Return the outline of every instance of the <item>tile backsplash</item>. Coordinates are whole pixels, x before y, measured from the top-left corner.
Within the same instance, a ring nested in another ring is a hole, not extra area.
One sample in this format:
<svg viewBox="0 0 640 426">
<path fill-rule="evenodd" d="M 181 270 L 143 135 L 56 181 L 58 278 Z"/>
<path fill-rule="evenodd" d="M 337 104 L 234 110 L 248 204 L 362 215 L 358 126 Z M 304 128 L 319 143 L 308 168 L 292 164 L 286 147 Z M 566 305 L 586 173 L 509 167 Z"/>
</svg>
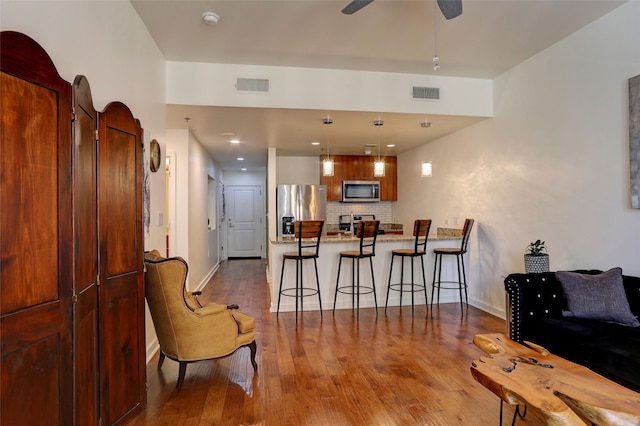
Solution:
<svg viewBox="0 0 640 426">
<path fill-rule="evenodd" d="M 356 215 L 363 214 L 373 214 L 382 223 L 393 223 L 393 202 L 360 203 L 327 202 L 327 224 L 339 224 L 339 215 L 347 215 L 352 214 Z"/>
</svg>

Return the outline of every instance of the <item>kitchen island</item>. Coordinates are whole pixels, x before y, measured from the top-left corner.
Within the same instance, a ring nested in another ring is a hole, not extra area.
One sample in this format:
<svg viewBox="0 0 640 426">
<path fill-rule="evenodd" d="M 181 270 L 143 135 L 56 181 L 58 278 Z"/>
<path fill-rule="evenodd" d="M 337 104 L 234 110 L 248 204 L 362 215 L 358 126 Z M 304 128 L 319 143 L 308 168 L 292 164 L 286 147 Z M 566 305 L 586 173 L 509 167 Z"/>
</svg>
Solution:
<svg viewBox="0 0 640 426">
<path fill-rule="evenodd" d="M 359 250 L 359 239 L 352 236 L 322 236 L 320 246 L 318 264 L 322 309 L 326 311 L 331 310 L 333 306 L 339 258 L 339 252 L 349 250 Z M 383 235 L 377 237 L 373 266 L 378 307 L 384 308 L 387 291 L 392 249 L 413 249 L 415 237 L 408 235 Z M 282 268 L 283 253 L 297 251 L 297 240 L 290 238 L 271 239 L 272 267 L 270 271 L 271 291 L 271 311 L 276 313 L 279 294 L 280 276 Z M 434 261 L 433 248 L 459 247 L 461 238 L 457 233 L 444 231 L 428 237 L 427 252 L 424 258 L 427 284 L 427 292 L 430 302 Z M 312 261 L 303 261 L 304 287 L 315 287 L 315 273 Z M 295 287 L 295 262 L 287 262 L 284 274 L 283 288 Z M 367 259 L 361 261 L 360 283 L 364 286 L 371 286 L 371 276 L 369 263 Z M 351 283 L 351 262 L 343 260 L 340 281 L 341 286 Z M 442 270 L 443 281 L 457 277 L 455 262 L 444 262 Z M 295 297 L 282 296 L 280 304 L 280 312 L 295 311 Z M 319 310 L 318 296 L 303 297 L 304 311 Z M 351 296 L 340 293 L 337 298 L 336 309 L 351 309 Z M 443 291 L 440 298 L 440 303 L 456 302 L 460 299 L 457 291 Z M 371 293 L 360 296 L 360 308 L 374 307 L 374 297 Z M 393 270 L 392 284 L 400 282 L 400 261 L 396 259 Z M 389 296 L 389 306 L 398 306 L 400 302 L 400 293 L 393 290 Z M 422 272 L 419 261 L 415 261 L 415 281 L 422 283 Z M 404 279 L 404 283 L 411 282 L 410 263 L 406 259 Z M 416 306 L 425 305 L 424 292 L 414 294 Z M 403 293 L 402 305 L 411 305 L 410 293 Z"/>
</svg>

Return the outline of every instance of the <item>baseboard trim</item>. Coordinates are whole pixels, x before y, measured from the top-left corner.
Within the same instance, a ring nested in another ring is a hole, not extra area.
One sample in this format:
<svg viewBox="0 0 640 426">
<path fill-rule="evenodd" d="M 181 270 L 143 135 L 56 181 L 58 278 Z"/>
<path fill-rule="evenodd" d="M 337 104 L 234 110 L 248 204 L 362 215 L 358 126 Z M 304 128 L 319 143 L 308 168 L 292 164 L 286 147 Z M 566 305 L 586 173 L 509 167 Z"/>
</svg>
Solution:
<svg viewBox="0 0 640 426">
<path fill-rule="evenodd" d="M 160 348 L 157 338 L 147 345 L 146 354 L 146 363 L 148 364 L 155 355 L 159 350 Z"/>
<path fill-rule="evenodd" d="M 205 277 L 197 286 L 193 291 L 201 291 L 206 285 L 214 276 L 217 271 L 219 270 L 220 266 L 220 262 L 218 262 L 209 272 Z"/>
</svg>

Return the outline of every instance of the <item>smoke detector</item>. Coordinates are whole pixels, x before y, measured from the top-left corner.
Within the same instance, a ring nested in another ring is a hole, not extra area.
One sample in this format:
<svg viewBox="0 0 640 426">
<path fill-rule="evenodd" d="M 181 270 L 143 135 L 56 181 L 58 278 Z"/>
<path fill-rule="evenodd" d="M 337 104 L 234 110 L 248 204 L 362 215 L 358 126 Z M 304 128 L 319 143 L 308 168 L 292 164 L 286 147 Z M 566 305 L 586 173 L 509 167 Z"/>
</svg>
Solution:
<svg viewBox="0 0 640 426">
<path fill-rule="evenodd" d="M 205 24 L 212 26 L 218 23 L 220 19 L 219 15 L 213 12 L 205 12 L 202 14 L 202 18 Z"/>
</svg>

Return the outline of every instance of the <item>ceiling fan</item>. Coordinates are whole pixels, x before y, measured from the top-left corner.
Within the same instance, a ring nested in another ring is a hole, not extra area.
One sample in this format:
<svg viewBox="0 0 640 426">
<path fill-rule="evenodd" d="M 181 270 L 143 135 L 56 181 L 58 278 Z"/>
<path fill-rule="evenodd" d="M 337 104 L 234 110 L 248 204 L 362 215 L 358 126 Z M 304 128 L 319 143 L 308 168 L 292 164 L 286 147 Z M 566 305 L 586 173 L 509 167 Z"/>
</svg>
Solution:
<svg viewBox="0 0 640 426">
<path fill-rule="evenodd" d="M 452 19 L 462 14 L 462 0 L 437 0 L 437 3 L 443 15 L 448 20 Z M 374 0 L 352 0 L 347 6 L 342 9 L 342 13 L 350 15 L 358 11 L 373 1 Z"/>
</svg>

